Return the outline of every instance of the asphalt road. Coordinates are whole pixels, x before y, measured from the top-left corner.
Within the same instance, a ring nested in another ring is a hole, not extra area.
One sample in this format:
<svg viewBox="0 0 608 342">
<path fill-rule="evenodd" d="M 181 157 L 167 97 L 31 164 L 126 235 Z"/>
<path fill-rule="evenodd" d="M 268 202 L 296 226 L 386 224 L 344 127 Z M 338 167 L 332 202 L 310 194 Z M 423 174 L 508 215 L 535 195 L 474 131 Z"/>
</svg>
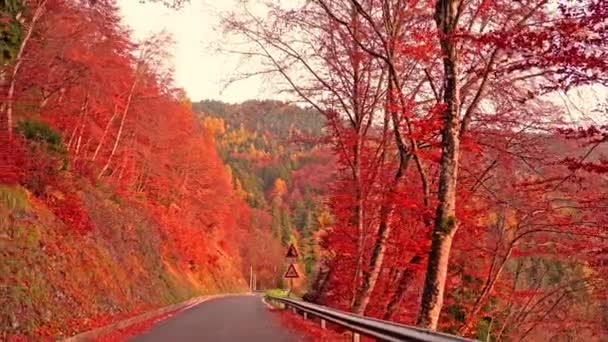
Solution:
<svg viewBox="0 0 608 342">
<path fill-rule="evenodd" d="M 259 296 L 232 296 L 208 300 L 159 323 L 150 330 L 141 335 L 135 337 L 130 341 L 139 342 L 166 342 L 207 341 L 214 342 L 233 341 L 256 342 L 283 342 L 306 341 L 304 337 L 298 336 L 296 332 L 282 326 L 265 305 Z"/>
</svg>

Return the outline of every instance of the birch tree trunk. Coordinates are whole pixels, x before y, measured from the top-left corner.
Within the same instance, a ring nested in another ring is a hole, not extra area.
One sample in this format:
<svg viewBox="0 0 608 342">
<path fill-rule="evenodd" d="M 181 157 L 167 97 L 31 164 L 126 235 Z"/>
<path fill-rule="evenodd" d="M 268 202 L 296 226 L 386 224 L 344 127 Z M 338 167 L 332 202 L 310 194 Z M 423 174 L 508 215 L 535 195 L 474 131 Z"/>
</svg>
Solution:
<svg viewBox="0 0 608 342">
<path fill-rule="evenodd" d="M 115 154 L 119 144 L 122 134 L 127 115 L 128 114 L 133 97 L 136 87 L 138 79 L 138 74 L 139 70 L 136 70 L 133 82 L 131 87 L 129 93 L 122 115 L 121 121 L 113 147 L 111 152 L 104 166 L 98 176 L 98 180 L 102 177 L 109 167 L 113 157 Z"/>
<path fill-rule="evenodd" d="M 23 62 L 23 57 L 29 42 L 36 27 L 36 25 L 44 13 L 46 6 L 47 0 L 43 0 L 38 6 L 35 11 L 29 26 L 24 37 L 16 57 L 16 61 L 11 74 L 10 82 L 7 94 L 6 113 L 6 119 L 9 138 L 12 137 L 13 117 L 14 103 L 14 99 L 17 77 Z"/>
<path fill-rule="evenodd" d="M 91 159 L 91 161 L 95 161 L 105 141 L 109 128 L 111 124 L 114 120 L 118 113 L 118 109 L 115 106 L 113 114 L 109 120 L 108 121 L 104 129 L 104 131 L 100 140 Z"/>
<path fill-rule="evenodd" d="M 355 145 L 353 149 L 353 175 L 355 186 L 355 194 L 356 206 L 354 216 L 354 223 L 357 228 L 357 257 L 353 281 L 351 307 L 355 303 L 359 289 L 361 270 L 363 263 L 366 238 L 366 230 L 364 224 L 365 215 L 362 173 L 362 152 L 364 139 L 363 134 L 363 119 L 364 115 L 360 97 L 360 88 L 362 80 L 361 73 L 361 64 L 358 57 L 359 47 L 355 40 L 359 34 L 359 20 L 357 12 L 353 5 L 351 9 L 351 22 L 354 38 L 352 44 L 352 54 L 350 57 L 350 61 L 352 69 L 352 105 L 354 118 L 353 119 L 353 128 L 356 133 L 356 138 Z"/>
<path fill-rule="evenodd" d="M 364 314 L 381 271 L 386 248 L 386 244 L 391 230 L 390 217 L 394 207 L 390 199 L 381 207 L 381 216 L 379 228 L 376 236 L 368 269 L 363 274 L 363 281 L 360 287 L 359 287 L 352 306 L 352 312 L 356 314 Z"/>
<path fill-rule="evenodd" d="M 378 228 L 371 255 L 368 268 L 363 275 L 363 281 L 357 292 L 352 304 L 352 311 L 357 314 L 364 314 L 373 292 L 383 266 L 383 262 L 386 250 L 386 246 L 392 229 L 391 222 L 392 215 L 396 206 L 394 200 L 397 190 L 399 184 L 408 167 L 410 155 L 401 147 L 399 155 L 400 160 L 399 166 L 388 188 L 386 197 L 382 202 L 380 210 L 380 218 Z M 389 82 L 385 118 L 385 126 L 387 126 L 390 117 L 393 123 L 393 129 L 395 141 L 399 145 L 402 141 L 398 126 L 399 120 L 396 112 L 388 110 L 393 102 L 392 90 L 396 88 L 389 77 Z"/>
<path fill-rule="evenodd" d="M 459 330 L 460 335 L 465 335 L 469 333 L 474 326 L 478 315 L 490 294 L 493 292 L 495 285 L 502 273 L 506 264 L 510 257 L 514 246 L 510 245 L 505 255 L 500 262 L 497 269 L 494 274 L 491 270 L 488 276 L 480 294 L 475 302 L 474 306 L 468 314 L 464 324 Z"/>
</svg>

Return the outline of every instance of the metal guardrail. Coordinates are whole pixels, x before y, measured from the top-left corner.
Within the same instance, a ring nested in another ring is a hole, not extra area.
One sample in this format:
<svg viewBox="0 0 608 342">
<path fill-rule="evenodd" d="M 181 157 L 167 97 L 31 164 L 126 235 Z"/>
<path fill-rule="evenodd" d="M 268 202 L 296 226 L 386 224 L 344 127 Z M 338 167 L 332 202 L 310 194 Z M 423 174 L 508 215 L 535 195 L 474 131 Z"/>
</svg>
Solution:
<svg viewBox="0 0 608 342">
<path fill-rule="evenodd" d="M 325 328 L 325 321 L 331 322 L 347 329 L 353 332 L 353 341 L 360 341 L 360 335 L 375 338 L 380 341 L 405 341 L 436 342 L 475 341 L 470 339 L 424 329 L 358 315 L 298 300 L 272 296 L 267 296 L 268 299 L 292 308 L 293 310 L 302 312 L 305 318 L 311 315 L 320 319 L 322 328 Z"/>
</svg>

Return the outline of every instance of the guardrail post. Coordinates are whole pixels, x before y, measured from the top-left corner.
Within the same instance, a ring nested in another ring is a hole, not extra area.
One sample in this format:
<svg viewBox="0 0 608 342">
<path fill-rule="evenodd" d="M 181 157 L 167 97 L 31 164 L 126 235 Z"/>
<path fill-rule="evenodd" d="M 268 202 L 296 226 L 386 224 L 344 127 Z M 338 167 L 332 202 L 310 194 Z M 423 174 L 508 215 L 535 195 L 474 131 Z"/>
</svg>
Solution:
<svg viewBox="0 0 608 342">
<path fill-rule="evenodd" d="M 353 332 L 352 337 L 352 342 L 360 342 L 360 334 L 355 332 Z"/>
<path fill-rule="evenodd" d="M 295 307 L 292 307 L 292 312 L 295 314 L 297 314 L 297 311 Z"/>
<path fill-rule="evenodd" d="M 303 312 L 303 318 L 306 319 L 307 319 L 307 315 L 308 317 L 307 312 Z"/>
<path fill-rule="evenodd" d="M 325 319 L 321 319 L 321 327 L 322 329 L 326 329 L 326 323 Z"/>
</svg>

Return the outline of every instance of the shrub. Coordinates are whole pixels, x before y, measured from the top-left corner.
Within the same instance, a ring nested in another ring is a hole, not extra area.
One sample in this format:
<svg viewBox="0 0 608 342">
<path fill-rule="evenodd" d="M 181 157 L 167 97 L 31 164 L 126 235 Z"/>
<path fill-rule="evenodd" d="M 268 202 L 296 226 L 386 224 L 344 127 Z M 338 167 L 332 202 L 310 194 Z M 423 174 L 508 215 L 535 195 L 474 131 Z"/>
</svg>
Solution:
<svg viewBox="0 0 608 342">
<path fill-rule="evenodd" d="M 288 290 L 284 289 L 278 289 L 274 288 L 276 289 L 270 289 L 266 290 L 265 295 L 266 296 L 283 297 L 287 297 L 288 293 Z"/>
<path fill-rule="evenodd" d="M 0 2 L 0 13 L 2 13 L 2 19 L 0 22 L 0 60 L 3 66 L 4 65 L 13 60 L 17 54 L 22 41 L 23 29 L 18 19 L 19 15 L 23 10 L 23 6 L 20 1 L 9 1 L 5 0 Z"/>
<path fill-rule="evenodd" d="M 21 120 L 16 127 L 16 132 L 20 134 L 29 142 L 36 142 L 44 145 L 49 152 L 64 155 L 66 154 L 66 150 L 59 133 L 57 132 L 44 122 L 33 120 Z"/>
<path fill-rule="evenodd" d="M 24 186 L 31 190 L 35 195 L 39 196 L 43 194 L 47 185 L 56 183 L 59 173 L 67 168 L 67 151 L 59 134 L 45 123 L 33 120 L 24 120 L 19 122 L 15 130 L 26 142 L 27 148 L 26 157 L 26 162 L 21 166 L 24 172 L 24 176 L 21 182 Z"/>
</svg>

